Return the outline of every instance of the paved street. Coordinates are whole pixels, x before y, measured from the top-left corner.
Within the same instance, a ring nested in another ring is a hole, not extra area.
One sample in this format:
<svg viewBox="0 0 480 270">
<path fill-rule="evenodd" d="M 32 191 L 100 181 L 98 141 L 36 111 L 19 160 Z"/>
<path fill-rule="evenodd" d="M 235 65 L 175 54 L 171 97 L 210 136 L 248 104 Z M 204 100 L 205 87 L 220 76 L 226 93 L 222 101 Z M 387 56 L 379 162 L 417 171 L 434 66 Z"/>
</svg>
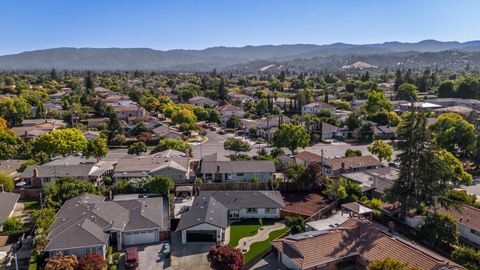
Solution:
<svg viewBox="0 0 480 270">
<path fill-rule="evenodd" d="M 364 156 L 365 155 L 369 154 L 367 147 L 368 147 L 369 143 L 361 144 L 352 144 L 343 142 L 339 142 L 335 141 L 330 144 L 318 143 L 312 146 L 307 147 L 303 149 L 298 149 L 298 151 L 308 150 L 309 151 L 320 155 L 323 148 L 324 152 L 324 156 L 330 158 L 339 157 L 343 157 L 347 149 L 360 150 Z M 215 153 L 218 153 L 220 157 L 225 157 L 233 153 L 229 151 L 224 150 L 223 145 L 226 138 L 235 136 L 233 134 L 229 134 L 221 135 L 216 132 L 212 131 L 208 131 L 207 136 L 209 140 L 205 144 L 193 146 L 193 156 L 200 159 L 203 153 L 203 156 Z M 253 156 L 257 154 L 257 151 L 264 145 L 252 145 L 252 150 L 246 154 Z M 287 149 L 284 149 L 285 153 L 289 154 L 291 152 Z M 266 150 L 271 150 L 273 147 L 267 147 Z"/>
</svg>

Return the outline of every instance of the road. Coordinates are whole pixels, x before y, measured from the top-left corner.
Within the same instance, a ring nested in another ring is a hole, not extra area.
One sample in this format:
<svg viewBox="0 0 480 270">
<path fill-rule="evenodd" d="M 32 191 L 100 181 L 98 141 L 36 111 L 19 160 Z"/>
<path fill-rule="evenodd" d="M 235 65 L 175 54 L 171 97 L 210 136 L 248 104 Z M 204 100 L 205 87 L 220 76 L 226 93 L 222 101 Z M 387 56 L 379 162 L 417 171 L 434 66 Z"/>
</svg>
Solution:
<svg viewBox="0 0 480 270">
<path fill-rule="evenodd" d="M 303 149 L 299 149 L 296 151 L 301 151 L 306 150 L 320 155 L 323 148 L 324 152 L 324 156 L 330 158 L 339 157 L 343 157 L 347 149 L 360 150 L 364 156 L 365 155 L 369 154 L 367 147 L 368 147 L 369 143 L 361 144 L 352 144 L 344 142 L 334 142 L 330 144 L 318 143 Z M 207 135 L 208 141 L 200 145 L 193 146 L 192 152 L 194 157 L 199 159 L 203 156 L 215 153 L 218 153 L 220 157 L 225 157 L 233 153 L 232 152 L 224 150 L 223 145 L 226 138 L 235 136 L 232 134 L 221 135 L 213 131 L 208 131 Z M 255 156 L 260 148 L 265 146 L 263 145 L 252 145 L 252 149 L 247 154 L 251 156 Z M 290 152 L 288 149 L 284 149 L 285 153 L 289 154 Z M 273 147 L 266 147 L 267 150 L 271 150 Z M 394 158 L 397 153 L 394 152 Z"/>
</svg>

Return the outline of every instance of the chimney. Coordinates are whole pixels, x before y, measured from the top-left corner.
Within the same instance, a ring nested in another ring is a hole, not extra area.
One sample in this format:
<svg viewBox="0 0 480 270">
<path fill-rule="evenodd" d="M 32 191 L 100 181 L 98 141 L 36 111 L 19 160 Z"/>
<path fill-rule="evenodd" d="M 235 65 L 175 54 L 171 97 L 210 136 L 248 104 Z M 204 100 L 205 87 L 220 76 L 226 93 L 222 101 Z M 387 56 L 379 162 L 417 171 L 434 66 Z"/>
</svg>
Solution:
<svg viewBox="0 0 480 270">
<path fill-rule="evenodd" d="M 220 170 L 220 167 L 221 166 L 217 165 L 217 174 Z"/>
<path fill-rule="evenodd" d="M 35 167 L 33 170 L 33 176 L 34 178 L 38 178 L 39 176 L 38 168 Z"/>
<path fill-rule="evenodd" d="M 388 228 L 390 233 L 394 233 L 395 229 L 395 225 L 393 221 L 390 221 L 388 224 Z"/>
<path fill-rule="evenodd" d="M 4 185 L 2 184 L 0 184 L 0 193 L 3 193 L 4 191 Z"/>
<path fill-rule="evenodd" d="M 345 162 L 342 162 L 341 165 L 342 170 L 345 170 Z"/>
</svg>

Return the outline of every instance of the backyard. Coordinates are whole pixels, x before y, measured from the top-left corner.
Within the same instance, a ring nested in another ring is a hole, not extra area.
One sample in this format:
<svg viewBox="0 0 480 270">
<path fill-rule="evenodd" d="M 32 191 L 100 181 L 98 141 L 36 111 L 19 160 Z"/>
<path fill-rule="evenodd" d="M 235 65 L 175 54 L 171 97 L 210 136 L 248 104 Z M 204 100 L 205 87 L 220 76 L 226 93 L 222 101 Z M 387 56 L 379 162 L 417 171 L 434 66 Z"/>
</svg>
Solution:
<svg viewBox="0 0 480 270">
<path fill-rule="evenodd" d="M 244 253 L 244 263 L 247 263 L 271 247 L 271 241 L 285 234 L 289 229 L 282 224 L 271 220 L 252 219 L 250 220 L 244 220 L 232 223 L 230 227 L 230 240 L 228 244 L 231 247 L 241 248 Z M 246 248 L 242 247 L 244 243 L 248 243 Z M 264 236 L 258 236 L 262 234 L 263 232 Z M 263 230 L 259 229 L 263 227 Z"/>
</svg>

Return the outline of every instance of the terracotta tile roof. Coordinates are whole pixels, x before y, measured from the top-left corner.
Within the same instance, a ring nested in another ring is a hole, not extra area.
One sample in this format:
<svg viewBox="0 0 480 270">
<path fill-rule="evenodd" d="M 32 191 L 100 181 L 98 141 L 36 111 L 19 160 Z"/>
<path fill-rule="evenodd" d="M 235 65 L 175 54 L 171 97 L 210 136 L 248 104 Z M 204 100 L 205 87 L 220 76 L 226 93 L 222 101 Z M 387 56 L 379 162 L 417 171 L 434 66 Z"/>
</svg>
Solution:
<svg viewBox="0 0 480 270">
<path fill-rule="evenodd" d="M 457 210 L 453 208 L 452 208 L 448 210 L 444 209 L 440 209 L 440 212 L 449 214 L 455 218 L 459 224 L 461 224 L 467 227 L 475 230 L 479 232 L 480 232 L 480 209 L 475 208 L 470 206 L 463 206 L 461 209 Z"/>
<path fill-rule="evenodd" d="M 370 155 L 366 155 L 368 156 L 349 157 L 334 159 L 325 158 L 324 160 L 324 164 L 329 167 L 333 170 L 338 170 L 342 168 L 343 164 L 346 169 L 355 168 L 359 168 L 375 166 L 382 166 L 381 162 L 376 159 L 372 156 Z"/>
<path fill-rule="evenodd" d="M 379 229 L 376 225 L 369 221 L 356 219 L 353 218 L 348 220 L 338 228 L 323 232 L 319 232 L 314 236 L 310 236 L 298 239 L 290 237 L 276 240 L 272 243 L 275 248 L 286 255 L 301 269 L 310 269 L 329 262 L 339 260 L 346 257 L 352 257 L 359 256 L 368 263 L 377 260 L 389 257 L 406 263 L 410 266 L 425 270 L 438 270 L 443 268 L 448 262 L 451 269 L 466 269 L 434 253 L 407 241 L 403 240 L 396 236 L 387 234 Z"/>
</svg>

